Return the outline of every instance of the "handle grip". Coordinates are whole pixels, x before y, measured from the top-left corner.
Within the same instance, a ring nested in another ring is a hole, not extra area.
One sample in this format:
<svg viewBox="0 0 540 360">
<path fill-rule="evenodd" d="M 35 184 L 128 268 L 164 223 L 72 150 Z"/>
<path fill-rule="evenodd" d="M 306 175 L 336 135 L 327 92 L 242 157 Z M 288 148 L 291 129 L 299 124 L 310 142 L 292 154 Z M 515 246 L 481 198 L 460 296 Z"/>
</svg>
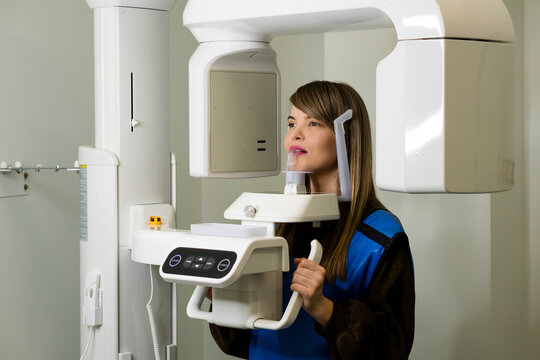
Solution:
<svg viewBox="0 0 540 360">
<path fill-rule="evenodd" d="M 201 310 L 201 306 L 203 302 L 208 291 L 209 287 L 201 286 L 202 285 L 197 285 L 188 303 L 186 311 L 189 317 L 203 320 L 210 321 L 212 317 L 212 312 L 206 311 Z"/>
<path fill-rule="evenodd" d="M 251 326 L 254 328 L 261 328 L 265 329 L 276 330 L 289 327 L 295 320 L 302 305 L 303 300 L 298 292 L 294 291 L 291 297 L 282 317 L 279 321 L 263 319 L 256 319 Z M 316 240 L 312 240 L 310 253 L 308 259 L 313 261 L 318 264 L 319 264 L 322 257 L 322 245 Z"/>
</svg>

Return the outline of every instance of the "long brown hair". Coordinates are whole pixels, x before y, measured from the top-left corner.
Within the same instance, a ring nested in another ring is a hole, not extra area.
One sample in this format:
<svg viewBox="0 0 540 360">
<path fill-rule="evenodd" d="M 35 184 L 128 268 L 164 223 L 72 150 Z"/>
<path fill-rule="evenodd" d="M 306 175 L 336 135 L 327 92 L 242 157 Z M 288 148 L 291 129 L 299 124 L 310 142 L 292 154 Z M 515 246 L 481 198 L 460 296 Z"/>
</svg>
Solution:
<svg viewBox="0 0 540 360">
<path fill-rule="evenodd" d="M 311 224 L 279 224 L 277 234 L 286 238 L 293 256 L 305 256 L 305 250 L 309 248 L 310 237 L 316 235 L 323 246 L 323 257 L 321 264 L 326 270 L 327 280 L 332 281 L 338 278 L 344 280 L 346 276 L 346 265 L 348 248 L 354 232 L 365 214 L 384 207 L 376 197 L 372 173 L 372 144 L 369 117 L 364 102 L 358 93 L 348 84 L 323 81 L 314 81 L 298 88 L 296 92 L 290 97 L 291 104 L 309 116 L 323 122 L 333 130 L 333 120 L 348 109 L 352 109 L 353 115 L 351 119 L 345 123 L 345 133 L 351 180 L 351 202 L 340 203 L 340 220 L 322 222 L 321 229 L 312 229 Z"/>
</svg>

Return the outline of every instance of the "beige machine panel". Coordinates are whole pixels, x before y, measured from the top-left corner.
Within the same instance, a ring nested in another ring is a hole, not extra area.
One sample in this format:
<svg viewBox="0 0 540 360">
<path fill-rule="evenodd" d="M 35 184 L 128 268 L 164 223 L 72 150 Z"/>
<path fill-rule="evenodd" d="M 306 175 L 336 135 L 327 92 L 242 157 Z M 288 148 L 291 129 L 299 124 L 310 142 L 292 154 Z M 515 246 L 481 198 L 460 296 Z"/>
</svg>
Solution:
<svg viewBox="0 0 540 360">
<path fill-rule="evenodd" d="M 211 71 L 210 78 L 210 165 L 212 172 L 233 172 L 278 171 L 279 159 L 279 122 L 277 118 L 278 100 L 278 94 L 276 74 L 272 73 L 221 71 Z"/>
<path fill-rule="evenodd" d="M 446 50 L 446 117 L 453 120 L 446 123 L 445 150 L 445 179 L 447 192 L 491 192 L 511 189 L 514 183 L 514 105 L 514 73 L 506 69 L 514 69 L 514 45 L 510 44 L 483 42 L 447 41 Z"/>
</svg>

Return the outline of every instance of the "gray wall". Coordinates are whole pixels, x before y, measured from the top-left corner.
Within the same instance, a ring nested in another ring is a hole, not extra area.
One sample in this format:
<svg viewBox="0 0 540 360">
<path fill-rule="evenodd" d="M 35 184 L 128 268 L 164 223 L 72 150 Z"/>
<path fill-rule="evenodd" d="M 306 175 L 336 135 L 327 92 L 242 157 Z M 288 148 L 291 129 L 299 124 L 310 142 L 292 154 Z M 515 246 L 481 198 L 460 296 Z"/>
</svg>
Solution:
<svg viewBox="0 0 540 360">
<path fill-rule="evenodd" d="M 92 15 L 84 1 L 61 0 L 33 1 L 0 0 L 0 161 L 13 162 L 19 160 L 26 166 L 35 164 L 72 166 L 77 157 L 78 145 L 93 143 L 93 48 Z M 79 345 L 79 224 L 78 175 L 70 173 L 42 172 L 38 174 L 29 171 L 30 194 L 26 196 L 0 199 L 0 319 L 0 359 L 73 359 L 77 357 Z"/>
<path fill-rule="evenodd" d="M 516 119 L 517 182 L 513 191 L 490 195 L 414 195 L 379 192 L 385 204 L 401 218 L 410 238 L 416 266 L 417 296 L 417 330 L 412 359 L 540 359 L 540 261 L 540 167 L 539 163 L 540 109 L 539 26 L 540 6 L 537 0 L 507 0 L 517 34 Z M 92 13 L 83 0 L 20 1 L 0 0 L 0 161 L 71 165 L 76 158 L 78 144 L 93 144 L 93 64 Z M 0 282 L 3 288 L 0 298 L 0 358 L 77 359 L 79 346 L 78 177 L 69 173 L 30 172 L 30 195 L 0 199 Z M 319 78 L 347 81 L 357 89 L 366 101 L 371 117 L 375 121 L 375 65 L 394 47 L 395 35 L 391 29 L 281 37 L 273 41 L 282 75 L 283 131 L 288 108 L 288 96 L 303 83 Z M 279 191 L 283 184 L 283 177 L 234 181 L 190 178 L 188 170 L 187 81 L 187 60 L 197 45 L 190 33 L 180 25 L 186 0 L 179 0 L 171 14 L 171 140 L 178 162 L 177 224 L 181 229 L 199 221 L 221 221 L 223 211 L 241 191 Z M 179 289 L 179 342 L 181 359 L 225 359 L 209 337 L 206 324 L 185 318 L 185 305 L 192 289 L 186 286 Z"/>
<path fill-rule="evenodd" d="M 525 359 L 540 359 L 540 233 L 540 138 L 540 41 L 538 37 L 540 33 L 540 2 L 536 0 L 524 0 L 523 24 L 524 34 L 524 52 L 523 56 L 524 70 L 523 102 L 524 114 L 524 193 L 525 213 L 524 242 L 525 288 L 525 307 L 524 311 L 525 319 Z"/>
</svg>

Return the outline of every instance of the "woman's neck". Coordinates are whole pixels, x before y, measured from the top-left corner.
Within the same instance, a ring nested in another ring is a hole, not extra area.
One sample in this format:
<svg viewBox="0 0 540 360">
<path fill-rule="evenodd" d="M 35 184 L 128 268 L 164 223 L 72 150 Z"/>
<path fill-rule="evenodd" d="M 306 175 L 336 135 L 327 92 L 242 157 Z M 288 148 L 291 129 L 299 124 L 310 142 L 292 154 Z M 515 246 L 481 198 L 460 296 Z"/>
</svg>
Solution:
<svg viewBox="0 0 540 360">
<path fill-rule="evenodd" d="M 339 181 L 338 170 L 336 169 L 331 171 L 322 173 L 320 172 L 310 175 L 310 189 L 311 193 L 338 193 L 339 185 Z"/>
</svg>

